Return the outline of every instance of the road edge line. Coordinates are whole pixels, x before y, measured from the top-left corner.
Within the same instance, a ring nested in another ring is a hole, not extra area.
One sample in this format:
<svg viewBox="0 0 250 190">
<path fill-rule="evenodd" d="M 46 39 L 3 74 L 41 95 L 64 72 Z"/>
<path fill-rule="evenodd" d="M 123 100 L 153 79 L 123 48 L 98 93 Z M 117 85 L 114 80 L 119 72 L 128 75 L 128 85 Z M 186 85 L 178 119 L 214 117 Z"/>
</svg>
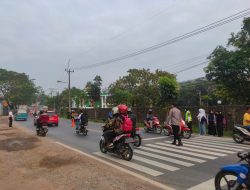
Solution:
<svg viewBox="0 0 250 190">
<path fill-rule="evenodd" d="M 162 189 L 167 190 L 176 190 L 174 189 L 156 181 L 150 179 L 134 172 L 128 170 L 116 165 L 110 163 L 97 157 L 92 155 L 79 150 L 75 148 L 69 146 L 63 143 L 56 141 L 55 143 L 59 145 L 63 146 L 63 147 L 76 152 L 83 155 L 88 157 L 97 161 L 105 164 L 121 171 L 138 178 L 151 184 Z"/>
</svg>

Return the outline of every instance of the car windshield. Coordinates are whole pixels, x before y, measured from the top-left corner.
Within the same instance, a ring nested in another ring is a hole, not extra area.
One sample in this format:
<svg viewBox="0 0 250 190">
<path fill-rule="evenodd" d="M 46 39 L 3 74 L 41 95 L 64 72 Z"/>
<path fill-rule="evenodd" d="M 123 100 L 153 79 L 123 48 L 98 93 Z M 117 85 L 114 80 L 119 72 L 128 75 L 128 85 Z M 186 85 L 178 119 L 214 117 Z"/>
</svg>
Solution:
<svg viewBox="0 0 250 190">
<path fill-rule="evenodd" d="M 47 112 L 48 116 L 55 116 L 57 114 L 54 112 Z"/>
<path fill-rule="evenodd" d="M 18 112 L 18 114 L 27 113 L 26 110 L 18 110 L 17 114 Z"/>
</svg>

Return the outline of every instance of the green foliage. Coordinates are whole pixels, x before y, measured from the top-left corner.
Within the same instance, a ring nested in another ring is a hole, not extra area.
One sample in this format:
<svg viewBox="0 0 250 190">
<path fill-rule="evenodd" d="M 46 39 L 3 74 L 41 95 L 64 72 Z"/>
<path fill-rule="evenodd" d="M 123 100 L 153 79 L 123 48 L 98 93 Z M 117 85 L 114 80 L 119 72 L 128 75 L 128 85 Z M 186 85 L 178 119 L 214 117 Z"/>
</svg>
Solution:
<svg viewBox="0 0 250 190">
<path fill-rule="evenodd" d="M 219 45 L 212 53 L 209 58 L 210 62 L 208 66 L 205 70 L 207 79 L 215 82 L 219 84 L 220 88 L 218 93 L 227 95 L 227 97 L 223 97 L 232 103 L 250 103 L 250 98 L 249 94 L 250 90 L 250 18 L 246 18 L 243 23 L 243 27 L 241 31 L 236 34 L 232 33 L 227 45 L 231 46 L 229 50 Z"/>
<path fill-rule="evenodd" d="M 97 75 L 94 79 L 94 82 L 87 82 L 86 87 L 85 87 L 88 97 L 96 102 L 96 101 L 100 100 L 101 89 L 102 81 L 101 77 Z"/>
<path fill-rule="evenodd" d="M 148 69 L 131 69 L 126 72 L 129 74 L 121 78 L 109 86 L 109 91 L 111 95 L 109 99 L 109 103 L 113 104 L 126 103 L 129 105 L 134 106 L 140 106 L 145 107 L 149 106 L 158 105 L 161 98 L 160 99 L 159 85 L 159 81 L 160 77 L 167 77 L 172 79 L 176 81 L 175 76 L 167 72 L 163 71 L 157 70 L 153 73 Z"/>
<path fill-rule="evenodd" d="M 162 77 L 160 77 L 158 82 L 160 94 L 159 101 L 160 105 L 165 106 L 167 103 L 176 99 L 178 94 L 178 84 L 175 78 L 174 77 L 164 76 Z"/>
<path fill-rule="evenodd" d="M 85 92 L 82 90 L 75 87 L 74 86 L 71 90 L 71 93 L 72 99 L 75 103 L 77 108 L 82 107 L 82 102 L 85 98 L 86 99 L 87 96 Z"/>
<path fill-rule="evenodd" d="M 7 101 L 12 102 L 16 105 L 25 104 L 30 104 L 35 101 L 36 94 L 37 90 L 33 82 L 29 79 L 27 75 L 23 73 L 19 73 L 11 71 L 8 71 L 4 69 L 0 69 L 0 91 L 4 96 Z"/>
</svg>

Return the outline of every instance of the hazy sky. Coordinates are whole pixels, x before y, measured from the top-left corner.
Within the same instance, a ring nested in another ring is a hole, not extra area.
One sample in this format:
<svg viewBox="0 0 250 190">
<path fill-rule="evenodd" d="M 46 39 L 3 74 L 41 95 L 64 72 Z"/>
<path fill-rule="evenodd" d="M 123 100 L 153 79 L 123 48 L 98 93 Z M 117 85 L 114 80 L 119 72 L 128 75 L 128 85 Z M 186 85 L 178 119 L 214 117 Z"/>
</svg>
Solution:
<svg viewBox="0 0 250 190">
<path fill-rule="evenodd" d="M 61 90 L 66 87 L 66 84 L 56 84 L 57 80 L 67 81 L 67 75 L 65 70 L 68 59 L 71 59 L 70 66 L 75 68 L 111 59 L 159 43 L 201 27 L 250 7 L 250 0 L 141 0 L 52 0 L 0 0 L 0 68 L 23 72 L 36 79 L 35 83 L 42 86 L 47 92 L 49 88 L 55 88 Z M 76 70 L 72 75 L 72 86 L 83 88 L 87 81 L 92 81 L 96 74 L 103 78 L 103 86 L 106 87 L 120 77 L 126 75 L 126 71 L 131 68 L 148 68 L 152 70 L 160 69 L 174 73 L 182 69 L 204 61 L 217 45 L 225 45 L 231 33 L 239 31 L 242 24 L 242 18 L 228 24 L 193 37 L 145 54 L 118 62 L 103 66 L 88 69 Z M 179 82 L 204 76 L 203 65 L 176 75 Z M 184 61 L 195 57 L 199 58 L 188 61 Z"/>
</svg>

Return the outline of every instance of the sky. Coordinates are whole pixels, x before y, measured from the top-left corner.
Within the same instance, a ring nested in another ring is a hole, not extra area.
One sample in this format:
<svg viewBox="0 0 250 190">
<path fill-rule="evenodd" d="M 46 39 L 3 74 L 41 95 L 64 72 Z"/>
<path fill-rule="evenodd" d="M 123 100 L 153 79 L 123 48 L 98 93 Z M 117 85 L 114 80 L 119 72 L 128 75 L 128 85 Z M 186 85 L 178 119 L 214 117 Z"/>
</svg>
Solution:
<svg viewBox="0 0 250 190">
<path fill-rule="evenodd" d="M 75 69 L 71 76 L 71 85 L 82 89 L 88 81 L 92 81 L 96 75 L 100 75 L 103 81 L 103 88 L 107 87 L 121 76 L 126 75 L 129 69 L 138 68 L 136 69 L 147 68 L 152 71 L 159 69 L 174 73 L 205 61 L 207 56 L 219 45 L 226 46 L 230 33 L 240 31 L 243 18 L 195 36 L 144 54 L 124 60 L 97 67 L 78 69 L 83 66 L 90 65 L 115 58 L 163 42 L 241 11 L 250 8 L 250 0 L 244 0 L 156 0 L 72 0 L 0 0 L 0 68 L 25 73 L 33 80 L 36 85 L 43 87 L 46 92 L 51 88 L 60 91 L 67 87 L 67 83 L 57 83 L 57 79 L 67 82 L 68 78 L 65 68 L 70 59 L 70 68 Z M 205 76 L 203 69 L 206 65 L 201 66 L 178 73 L 176 78 L 180 82 Z"/>
</svg>

